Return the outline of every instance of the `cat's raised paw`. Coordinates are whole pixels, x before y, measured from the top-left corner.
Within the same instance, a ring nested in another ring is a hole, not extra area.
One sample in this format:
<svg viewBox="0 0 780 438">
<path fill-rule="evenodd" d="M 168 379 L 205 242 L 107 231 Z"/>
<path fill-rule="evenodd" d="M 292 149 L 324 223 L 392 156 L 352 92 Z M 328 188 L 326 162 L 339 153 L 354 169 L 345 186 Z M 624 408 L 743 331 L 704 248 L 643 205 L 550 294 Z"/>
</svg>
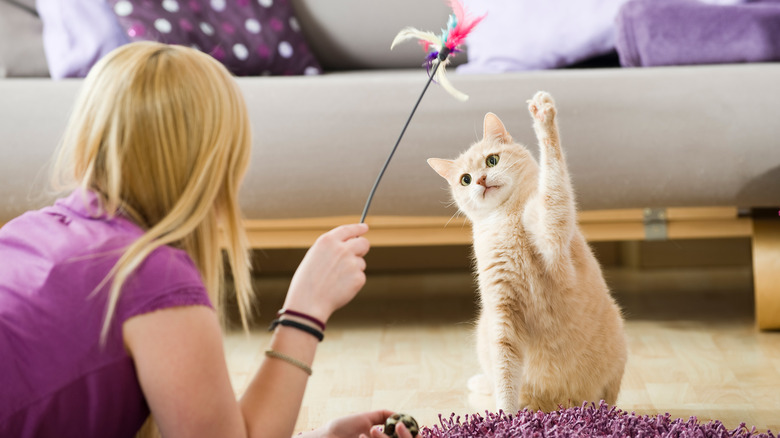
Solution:
<svg viewBox="0 0 780 438">
<path fill-rule="evenodd" d="M 468 379 L 467 386 L 471 392 L 484 395 L 491 395 L 493 392 L 493 386 L 487 377 L 483 374 L 477 374 Z"/>
<path fill-rule="evenodd" d="M 540 91 L 536 93 L 532 99 L 528 101 L 528 105 L 529 111 L 535 120 L 542 123 L 551 123 L 554 119 L 556 112 L 554 102 L 550 94 L 544 91 Z"/>
</svg>

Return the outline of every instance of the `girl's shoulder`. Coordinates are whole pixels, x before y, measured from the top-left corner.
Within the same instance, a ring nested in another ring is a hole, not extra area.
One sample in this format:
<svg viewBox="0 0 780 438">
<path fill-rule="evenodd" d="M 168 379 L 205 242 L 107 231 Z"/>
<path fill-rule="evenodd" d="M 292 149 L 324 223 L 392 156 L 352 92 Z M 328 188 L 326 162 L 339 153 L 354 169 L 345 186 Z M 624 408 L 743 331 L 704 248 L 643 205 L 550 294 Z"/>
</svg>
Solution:
<svg viewBox="0 0 780 438">
<path fill-rule="evenodd" d="M 96 196 L 88 191 L 76 190 L 68 196 L 58 200 L 51 206 L 27 213 L 11 221 L 0 230 L 0 275 L 7 272 L 0 284 L 19 289 L 35 284 L 41 285 L 41 294 L 46 294 L 46 286 L 51 283 L 69 286 L 74 296 L 88 296 L 102 283 L 100 294 L 107 294 L 112 281 L 105 281 L 114 266 L 127 248 L 145 232 L 128 219 L 121 216 L 109 217 L 102 212 Z M 185 251 L 169 246 L 160 246 L 150 253 L 134 270 L 124 283 L 117 308 L 117 315 L 119 322 L 139 314 L 177 305 L 203 305 L 213 307 L 198 268 Z M 36 267 L 18 275 L 18 270 L 12 267 L 22 265 Z M 2 260 L 16 260 L 11 265 Z"/>
</svg>

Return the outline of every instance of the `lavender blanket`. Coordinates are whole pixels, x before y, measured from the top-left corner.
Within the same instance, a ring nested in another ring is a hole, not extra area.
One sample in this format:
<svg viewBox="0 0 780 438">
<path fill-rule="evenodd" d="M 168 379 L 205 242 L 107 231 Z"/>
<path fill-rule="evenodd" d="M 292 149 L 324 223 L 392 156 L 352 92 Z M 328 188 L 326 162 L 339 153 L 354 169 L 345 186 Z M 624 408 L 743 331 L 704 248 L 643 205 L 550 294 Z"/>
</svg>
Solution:
<svg viewBox="0 0 780 438">
<path fill-rule="evenodd" d="M 724 5 L 708 3 L 697 0 L 633 0 L 622 6 L 617 19 L 616 46 L 622 65 L 627 67 L 780 61 L 780 0 L 753 0 Z"/>
</svg>

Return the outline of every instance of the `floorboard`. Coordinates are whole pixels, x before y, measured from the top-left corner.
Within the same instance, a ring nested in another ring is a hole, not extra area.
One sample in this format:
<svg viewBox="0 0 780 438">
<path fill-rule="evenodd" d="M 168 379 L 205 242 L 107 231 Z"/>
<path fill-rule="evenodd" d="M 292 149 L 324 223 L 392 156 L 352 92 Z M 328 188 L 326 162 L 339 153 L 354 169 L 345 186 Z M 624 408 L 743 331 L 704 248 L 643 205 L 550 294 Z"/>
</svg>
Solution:
<svg viewBox="0 0 780 438">
<path fill-rule="evenodd" d="M 703 421 L 719 419 L 732 429 L 743 423 L 761 430 L 780 431 L 780 332 L 761 332 L 756 329 L 753 310 L 752 275 L 749 267 L 655 270 L 648 272 L 626 269 L 606 270 L 605 275 L 626 316 L 626 330 L 630 346 L 630 355 L 617 405 L 621 409 L 649 415 L 666 413 L 686 419 L 693 415 Z M 317 355 L 296 429 L 302 432 L 325 424 L 328 419 L 357 412 L 382 408 L 410 413 L 423 425 L 437 424 L 439 414 L 466 414 L 493 410 L 492 400 L 469 395 L 465 381 L 478 370 L 471 327 L 476 311 L 472 276 L 466 272 L 432 272 L 428 273 L 370 275 L 367 286 L 358 298 L 333 316 Z M 236 393 L 240 395 L 257 367 L 270 337 L 264 330 L 253 330 L 248 334 L 233 330 L 225 336 L 226 354 Z M 279 306 L 288 280 L 283 277 L 259 280 L 261 314 L 257 325 L 261 327 Z"/>
</svg>

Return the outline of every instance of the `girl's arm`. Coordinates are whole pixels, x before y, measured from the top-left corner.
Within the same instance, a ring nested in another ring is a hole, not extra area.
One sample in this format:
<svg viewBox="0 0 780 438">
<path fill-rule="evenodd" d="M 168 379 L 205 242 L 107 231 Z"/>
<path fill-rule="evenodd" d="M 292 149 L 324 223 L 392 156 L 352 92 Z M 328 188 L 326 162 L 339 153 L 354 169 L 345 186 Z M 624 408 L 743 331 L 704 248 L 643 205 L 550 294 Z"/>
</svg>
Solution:
<svg viewBox="0 0 780 438">
<path fill-rule="evenodd" d="M 126 321 L 123 330 L 126 345 L 134 360 L 139 381 L 151 411 L 163 437 L 248 437 L 245 422 L 229 379 L 218 318 L 213 310 L 202 306 L 171 308 L 137 316 Z"/>
<path fill-rule="evenodd" d="M 309 375 L 299 367 L 277 358 L 266 358 L 241 399 L 237 401 L 230 383 L 218 319 L 213 310 L 200 306 L 167 309 L 134 317 L 125 322 L 123 329 L 126 345 L 135 362 L 141 386 L 160 430 L 165 437 L 288 437 L 292 435 Z M 365 263 L 363 257 L 369 249 L 368 241 L 360 236 L 367 231 L 366 225 L 350 225 L 337 228 L 321 236 L 307 254 L 293 278 L 285 303 L 285 307 L 312 315 L 324 321 L 337 309 L 351 300 L 365 283 Z M 280 326 L 276 331 L 268 348 L 311 366 L 318 342 L 311 334 L 290 327 Z M 376 436 L 375 432 L 365 428 L 375 417 L 387 416 L 370 413 L 334 421 L 321 432 L 321 436 L 335 436 L 334 431 L 352 430 L 357 434 Z"/>
</svg>

